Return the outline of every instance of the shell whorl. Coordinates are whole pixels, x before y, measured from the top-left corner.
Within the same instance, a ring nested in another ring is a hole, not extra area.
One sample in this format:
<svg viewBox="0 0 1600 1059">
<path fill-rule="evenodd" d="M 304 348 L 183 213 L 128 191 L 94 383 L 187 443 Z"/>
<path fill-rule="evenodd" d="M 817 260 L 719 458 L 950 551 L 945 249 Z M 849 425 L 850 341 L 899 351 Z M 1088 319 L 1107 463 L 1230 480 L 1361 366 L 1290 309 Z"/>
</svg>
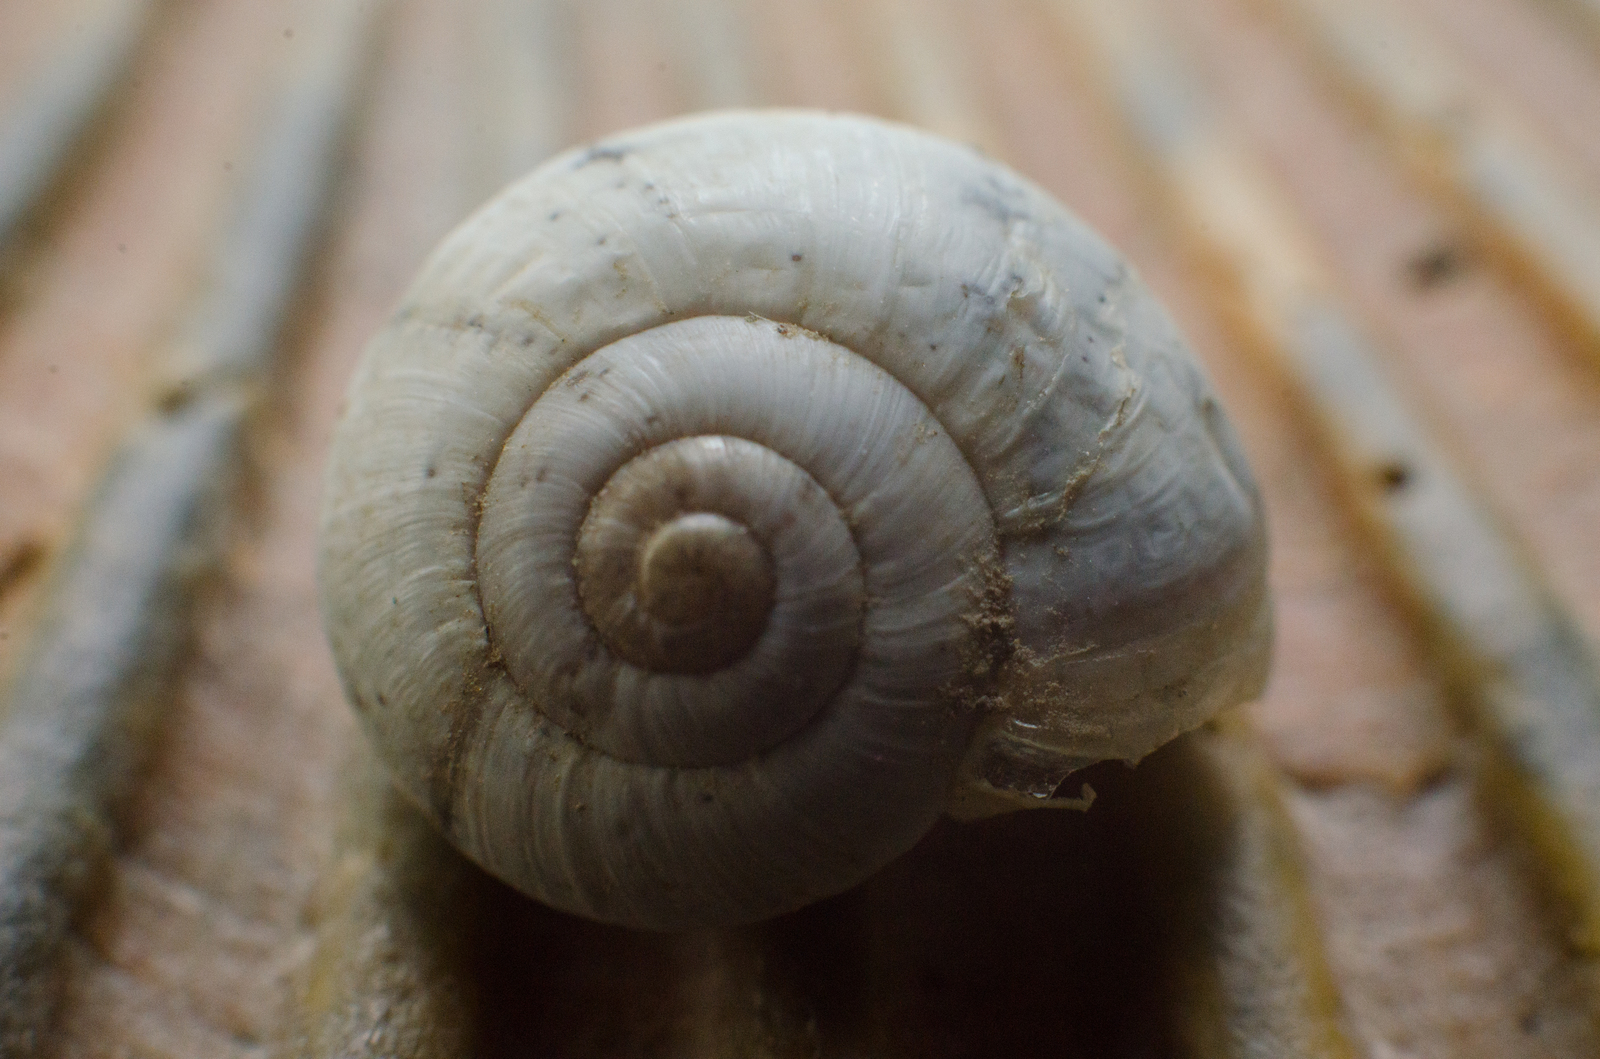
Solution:
<svg viewBox="0 0 1600 1059">
<path fill-rule="evenodd" d="M 1232 436 L 1170 323 L 1113 251 L 1036 188 L 964 148 L 878 121 L 796 112 L 715 114 L 668 123 L 553 160 L 479 212 L 445 242 L 361 364 L 330 460 L 321 560 L 324 612 L 347 691 L 399 781 L 476 861 L 549 904 L 617 923 L 656 928 L 753 921 L 845 889 L 911 846 L 952 802 L 1008 804 L 1084 761 L 1139 756 L 1260 685 L 1267 641 L 1259 501 Z"/>
<path fill-rule="evenodd" d="M 996 555 L 988 507 L 968 465 L 919 400 L 873 364 L 825 340 L 763 321 L 701 316 L 630 335 L 581 360 L 539 399 L 513 432 L 490 477 L 476 544 L 479 579 L 489 629 L 514 682 L 541 710 L 582 742 L 622 762 L 693 767 L 742 764 L 810 725 L 847 725 L 858 738 L 895 703 L 925 703 L 955 694 L 974 646 L 966 615 L 984 605 L 982 572 Z M 650 545 L 706 527 L 715 518 L 734 564 L 707 573 L 731 582 L 757 574 L 760 614 L 740 614 L 747 592 L 724 593 L 710 613 L 682 615 L 685 644 L 670 644 L 673 628 L 641 606 Z"/>
</svg>

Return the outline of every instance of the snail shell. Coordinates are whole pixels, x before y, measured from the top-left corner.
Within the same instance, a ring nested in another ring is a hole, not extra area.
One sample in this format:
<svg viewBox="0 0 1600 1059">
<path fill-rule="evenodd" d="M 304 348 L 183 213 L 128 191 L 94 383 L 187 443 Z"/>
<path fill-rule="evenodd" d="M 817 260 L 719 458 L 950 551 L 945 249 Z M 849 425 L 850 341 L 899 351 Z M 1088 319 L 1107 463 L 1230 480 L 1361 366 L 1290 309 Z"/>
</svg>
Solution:
<svg viewBox="0 0 1600 1059">
<path fill-rule="evenodd" d="M 1040 803 L 1070 769 L 1105 758 L 1135 759 L 1260 688 L 1270 639 L 1260 501 L 1235 439 L 1175 328 L 1128 266 L 1091 231 L 1036 187 L 969 149 L 884 121 L 802 112 L 726 112 L 664 123 L 559 156 L 501 194 L 445 240 L 360 365 L 333 445 L 320 539 L 323 612 L 347 693 L 399 782 L 471 858 L 524 891 L 562 910 L 656 930 L 754 921 L 846 889 L 909 848 L 945 810 L 969 816 Z"/>
</svg>

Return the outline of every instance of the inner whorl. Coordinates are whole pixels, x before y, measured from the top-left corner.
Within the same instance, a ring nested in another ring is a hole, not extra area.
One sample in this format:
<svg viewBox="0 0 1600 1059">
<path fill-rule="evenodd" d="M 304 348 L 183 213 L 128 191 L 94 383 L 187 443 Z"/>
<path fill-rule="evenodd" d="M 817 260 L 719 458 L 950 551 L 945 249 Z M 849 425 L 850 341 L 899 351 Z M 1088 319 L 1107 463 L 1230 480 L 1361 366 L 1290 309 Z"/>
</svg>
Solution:
<svg viewBox="0 0 1600 1059">
<path fill-rule="evenodd" d="M 776 572 L 768 544 L 758 538 L 713 486 L 736 481 L 741 473 L 771 473 L 758 456 L 721 438 L 698 438 L 659 448 L 626 465 L 596 498 L 579 537 L 576 554 L 580 598 L 601 639 L 618 655 L 649 671 L 695 674 L 713 673 L 747 654 L 766 629 L 775 602 Z M 692 510 L 682 507 L 693 496 Z"/>
<path fill-rule="evenodd" d="M 899 736 L 872 734 L 905 711 L 948 712 L 953 689 L 965 678 L 975 630 L 967 617 L 985 590 L 981 559 L 993 555 L 993 521 L 973 473 L 948 435 L 914 394 L 868 360 L 826 340 L 746 318 L 696 317 L 628 335 L 582 359 L 533 403 L 500 453 L 483 499 L 476 543 L 478 586 L 496 654 L 529 706 L 583 743 L 623 763 L 700 767 L 748 762 L 814 725 L 862 734 L 870 756 Z"/>
</svg>

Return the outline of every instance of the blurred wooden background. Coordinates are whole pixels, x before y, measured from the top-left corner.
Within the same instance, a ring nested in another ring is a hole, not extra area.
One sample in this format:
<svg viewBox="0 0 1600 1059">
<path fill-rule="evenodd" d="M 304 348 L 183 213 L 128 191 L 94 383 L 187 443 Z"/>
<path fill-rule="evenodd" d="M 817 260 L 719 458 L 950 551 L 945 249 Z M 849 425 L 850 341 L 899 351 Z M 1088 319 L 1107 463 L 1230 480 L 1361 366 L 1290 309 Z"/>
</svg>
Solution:
<svg viewBox="0 0 1600 1059">
<path fill-rule="evenodd" d="M 1600 283 L 1600 5 L 1590 0 L 736 0 L 10 0 L 0 10 L 0 1056 L 1363 1056 L 1375 1059 L 1600 1055 Z M 316 618 L 313 557 L 321 455 L 354 360 L 435 240 L 491 192 L 559 148 L 685 110 L 795 104 L 884 114 L 978 144 L 1052 191 L 1124 250 L 1174 312 L 1215 380 L 1258 470 L 1270 512 L 1279 633 L 1275 675 L 1263 700 L 1140 765 L 1089 769 L 1095 808 L 950 826 L 860 889 L 760 928 L 674 938 L 597 927 L 538 909 L 467 867 L 387 793 L 343 704 Z"/>
</svg>

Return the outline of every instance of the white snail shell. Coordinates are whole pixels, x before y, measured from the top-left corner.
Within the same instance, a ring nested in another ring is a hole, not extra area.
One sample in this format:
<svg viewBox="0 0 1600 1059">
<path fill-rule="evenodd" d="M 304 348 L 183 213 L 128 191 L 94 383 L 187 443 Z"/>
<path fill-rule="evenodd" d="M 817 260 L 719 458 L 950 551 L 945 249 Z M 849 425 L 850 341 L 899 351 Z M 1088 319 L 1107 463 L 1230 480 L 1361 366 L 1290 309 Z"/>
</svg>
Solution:
<svg viewBox="0 0 1600 1059">
<path fill-rule="evenodd" d="M 333 446 L 323 518 L 320 571 L 325 619 L 347 693 L 398 780 L 472 859 L 547 904 L 610 922 L 659 929 L 754 921 L 846 889 L 909 848 L 947 809 L 970 816 L 1035 803 L 1072 767 L 1107 758 L 1135 759 L 1260 688 L 1270 640 L 1260 502 L 1235 440 L 1174 327 L 1127 265 L 1085 226 L 1034 186 L 969 149 L 881 121 L 803 112 L 731 112 L 664 123 L 557 157 L 488 204 L 443 243 L 361 363 Z"/>
</svg>

